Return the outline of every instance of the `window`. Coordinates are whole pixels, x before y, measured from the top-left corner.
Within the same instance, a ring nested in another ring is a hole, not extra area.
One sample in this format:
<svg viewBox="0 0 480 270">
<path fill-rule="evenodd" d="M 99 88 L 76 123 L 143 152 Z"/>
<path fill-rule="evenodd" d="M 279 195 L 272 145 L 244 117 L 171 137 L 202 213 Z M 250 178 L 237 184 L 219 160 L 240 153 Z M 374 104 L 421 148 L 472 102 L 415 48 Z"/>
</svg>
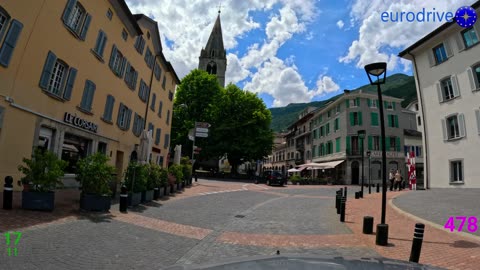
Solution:
<svg viewBox="0 0 480 270">
<path fill-rule="evenodd" d="M 353 99 L 352 102 L 352 107 L 359 107 L 360 105 L 360 98 L 355 98 L 357 99 Z"/>
<path fill-rule="evenodd" d="M 442 119 L 444 140 L 451 140 L 464 137 L 465 135 L 465 124 L 464 115 L 462 114 L 457 114 L 448 117 L 444 120 L 443 121 Z"/>
<path fill-rule="evenodd" d="M 158 116 L 161 118 L 162 117 L 163 103 L 161 100 L 159 103 Z"/>
<path fill-rule="evenodd" d="M 128 32 L 124 29 L 123 28 L 121 35 L 123 40 L 126 41 L 127 41 L 128 37 Z"/>
<path fill-rule="evenodd" d="M 458 182 L 462 182 L 464 181 L 463 174 L 463 164 L 462 160 L 457 160 L 453 161 L 450 161 L 450 181 L 451 183 Z"/>
<path fill-rule="evenodd" d="M 109 20 L 112 20 L 113 15 L 113 11 L 110 9 L 108 9 L 106 15 Z"/>
<path fill-rule="evenodd" d="M 351 126 L 357 126 L 357 125 L 361 126 L 362 124 L 362 112 L 350 112 L 350 122 Z"/>
<path fill-rule="evenodd" d="M 155 92 L 152 96 L 152 100 L 151 102 L 150 109 L 153 111 L 155 111 L 156 95 Z"/>
<path fill-rule="evenodd" d="M 152 139 L 154 135 L 154 133 L 155 129 L 154 131 L 154 125 L 150 122 L 148 125 L 148 132 L 152 131 Z"/>
<path fill-rule="evenodd" d="M 92 104 L 96 87 L 95 85 L 92 81 L 88 80 L 86 80 L 85 86 L 81 102 L 80 107 L 83 111 L 91 112 L 92 108 Z"/>
<path fill-rule="evenodd" d="M 323 127 L 320 127 L 320 135 L 321 137 L 325 136 L 325 126 L 321 126 Z"/>
<path fill-rule="evenodd" d="M 421 126 L 421 117 L 419 116 L 417 116 L 417 125 L 420 126 Z"/>
<path fill-rule="evenodd" d="M 217 66 L 215 62 L 212 61 L 208 63 L 207 66 L 206 70 L 208 74 L 215 74 L 213 75 L 217 74 Z"/>
<path fill-rule="evenodd" d="M 399 126 L 398 119 L 398 115 L 388 115 L 388 127 L 398 128 Z"/>
<path fill-rule="evenodd" d="M 6 31 L 8 23 L 10 19 L 10 17 L 8 13 L 2 8 L 0 6 L 0 42 L 2 38 L 5 31 Z"/>
<path fill-rule="evenodd" d="M 367 99 L 367 104 L 369 108 L 378 108 L 378 100 L 375 100 Z"/>
<path fill-rule="evenodd" d="M 139 54 L 143 55 L 143 51 L 145 46 L 145 41 L 142 36 L 138 36 L 134 44 L 134 46 L 138 53 L 141 53 Z"/>
<path fill-rule="evenodd" d="M 147 38 L 150 39 L 150 33 L 151 32 L 147 31 Z"/>
<path fill-rule="evenodd" d="M 67 27 L 74 35 L 84 41 L 92 18 L 86 11 L 80 3 L 76 0 L 69 0 L 64 11 L 62 19 L 64 23 Z"/>
<path fill-rule="evenodd" d="M 128 130 L 130 127 L 130 121 L 132 113 L 132 110 L 127 107 L 121 103 L 120 104 L 119 111 L 117 120 L 117 124 L 121 130 Z"/>
<path fill-rule="evenodd" d="M 448 59 L 446 50 L 444 45 L 443 43 L 437 46 L 438 47 L 433 48 L 433 52 L 436 64 L 440 64 L 444 62 Z"/>
<path fill-rule="evenodd" d="M 166 120 L 166 124 L 169 125 L 170 119 L 170 110 L 167 110 Z"/>
<path fill-rule="evenodd" d="M 418 104 L 419 103 L 415 104 L 415 111 L 419 111 L 419 105 Z"/>
<path fill-rule="evenodd" d="M 326 126 L 326 135 L 328 136 L 330 133 L 330 123 L 327 123 Z"/>
<path fill-rule="evenodd" d="M 335 131 L 339 130 L 339 118 L 336 118 L 334 121 L 334 131 L 337 132 Z"/>
<path fill-rule="evenodd" d="M 149 48 L 150 47 L 147 47 L 145 57 L 144 59 L 147 65 L 150 69 L 153 68 L 154 61 L 154 57 L 151 52 Z"/>
<path fill-rule="evenodd" d="M 170 136 L 169 134 L 165 134 L 164 141 L 164 149 L 167 149 L 169 145 Z"/>
<path fill-rule="evenodd" d="M 41 126 L 40 129 L 38 140 L 38 147 L 44 150 L 52 150 L 53 146 L 52 141 L 53 143 L 54 134 L 54 130 L 46 127 Z"/>
<path fill-rule="evenodd" d="M 99 56 L 102 60 L 103 58 L 104 49 L 106 44 L 107 38 L 106 34 L 101 30 L 99 30 L 99 31 L 94 49 L 93 50 L 97 56 Z"/>
<path fill-rule="evenodd" d="M 395 110 L 395 103 L 393 102 L 384 101 L 384 106 L 386 110 Z"/>
<path fill-rule="evenodd" d="M 390 137 L 388 138 L 389 142 L 389 146 L 391 146 L 386 150 L 389 151 L 396 151 L 399 146 L 398 144 L 397 146 L 397 142 L 396 137 Z"/>
<path fill-rule="evenodd" d="M 454 98 L 455 97 L 453 87 L 451 78 L 448 78 L 441 81 L 441 94 L 442 96 L 444 101 L 447 101 Z"/>
<path fill-rule="evenodd" d="M 480 90 L 480 64 L 478 64 L 474 66 L 470 68 L 470 66 L 467 70 L 468 75 L 471 88 L 472 91 Z"/>
<path fill-rule="evenodd" d="M 112 114 L 115 101 L 115 99 L 112 95 L 108 95 L 106 101 L 104 112 L 102 119 L 105 121 L 110 122 L 112 122 Z"/>
<path fill-rule="evenodd" d="M 327 113 L 327 117 L 330 118 L 331 116 L 331 111 L 330 109 Z"/>
<path fill-rule="evenodd" d="M 62 98 L 66 100 L 70 100 L 73 87 L 77 72 L 77 70 L 68 66 L 66 63 L 56 57 L 54 53 L 50 51 L 47 56 L 42 73 L 39 84 L 40 88 L 53 95 L 59 98 Z"/>
<path fill-rule="evenodd" d="M 464 30 L 461 33 L 465 47 L 468 48 L 478 43 L 479 41 L 477 34 L 473 26 L 469 28 Z"/>
<path fill-rule="evenodd" d="M 138 77 L 138 71 L 136 71 L 134 67 L 128 62 L 127 62 L 125 75 L 124 80 L 129 88 L 132 90 L 135 90 Z"/>
<path fill-rule="evenodd" d="M 371 149 L 377 151 L 381 150 L 381 146 L 380 148 L 381 145 L 380 136 L 373 136 L 373 149 Z"/>
<path fill-rule="evenodd" d="M 3 67 L 8 67 L 10 61 L 13 55 L 14 50 L 16 46 L 18 39 L 23 28 L 23 24 L 16 20 L 13 20 L 7 33 L 3 43 L 0 49 L 0 65 L 5 66 Z M 0 25 L 0 42 L 4 31 L 6 28 L 6 24 L 8 21 L 8 15 L 2 14 L 2 10 L 0 7 L 0 24 L 3 17 L 3 24 L 5 25 Z"/>
<path fill-rule="evenodd" d="M 360 153 L 360 145 L 359 141 L 360 141 L 358 136 L 352 136 L 351 139 L 352 153 L 350 154 L 355 155 L 361 154 Z"/>
<path fill-rule="evenodd" d="M 101 153 L 105 155 L 106 155 L 107 151 L 107 144 L 103 142 L 98 142 L 97 152 Z"/>
<path fill-rule="evenodd" d="M 379 126 L 379 118 L 378 113 L 374 112 L 371 112 L 371 126 Z"/>
<path fill-rule="evenodd" d="M 140 98 L 143 102 L 147 102 L 148 97 L 150 93 L 150 90 L 146 84 L 143 80 L 142 78 L 140 82 L 139 94 L 138 94 Z"/>
<path fill-rule="evenodd" d="M 340 104 L 336 106 L 336 114 L 339 114 L 341 111 L 341 105 Z"/>
<path fill-rule="evenodd" d="M 144 121 L 142 117 L 136 113 L 135 112 L 134 119 L 132 130 L 133 134 L 138 137 L 141 135 L 142 131 L 144 128 Z"/>
<path fill-rule="evenodd" d="M 339 137 L 340 138 L 336 138 L 336 151 L 337 153 L 341 151 L 341 138 Z"/>
<path fill-rule="evenodd" d="M 421 157 L 422 153 L 421 149 L 423 148 L 421 146 L 417 146 L 415 147 L 416 149 L 416 157 Z"/>
<path fill-rule="evenodd" d="M 168 97 L 171 102 L 173 99 L 173 92 L 171 91 L 169 91 L 169 96 Z"/>
<path fill-rule="evenodd" d="M 164 76 L 163 79 L 162 83 L 162 87 L 165 91 L 166 81 L 166 76 Z"/>
<path fill-rule="evenodd" d="M 114 44 L 112 48 L 111 58 L 110 56 L 109 66 L 114 73 L 119 77 L 122 78 L 125 70 L 126 63 L 126 59 L 123 55 L 117 48 Z"/>
<path fill-rule="evenodd" d="M 157 63 L 155 63 L 155 67 L 154 70 L 155 78 L 158 80 L 156 81 L 160 81 L 160 79 L 162 71 L 160 65 Z"/>
<path fill-rule="evenodd" d="M 161 134 L 161 128 L 157 128 L 156 131 L 155 140 L 155 144 L 158 145 L 160 144 Z"/>
<path fill-rule="evenodd" d="M 89 153 L 91 151 L 92 141 L 69 133 L 65 133 L 64 139 L 62 147 L 61 159 L 67 162 L 67 165 L 65 169 L 65 174 L 75 174 L 77 171 L 77 164 L 78 160 L 86 157 Z"/>
</svg>

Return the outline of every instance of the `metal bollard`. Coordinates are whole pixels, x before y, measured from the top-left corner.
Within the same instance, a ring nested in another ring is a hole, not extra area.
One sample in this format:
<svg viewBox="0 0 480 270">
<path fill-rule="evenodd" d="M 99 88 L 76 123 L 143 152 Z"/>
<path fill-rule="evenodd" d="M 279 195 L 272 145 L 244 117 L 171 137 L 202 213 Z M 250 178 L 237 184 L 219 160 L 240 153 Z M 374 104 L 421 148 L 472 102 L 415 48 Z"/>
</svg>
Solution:
<svg viewBox="0 0 480 270">
<path fill-rule="evenodd" d="M 364 216 L 363 223 L 363 233 L 366 234 L 372 234 L 373 232 L 373 230 L 374 218 L 370 216 Z"/>
<path fill-rule="evenodd" d="M 157 187 L 154 188 L 154 193 L 153 198 L 154 200 L 158 200 L 160 196 L 160 189 Z"/>
<path fill-rule="evenodd" d="M 359 198 L 363 198 L 363 192 L 361 191 L 359 191 Z"/>
<path fill-rule="evenodd" d="M 389 245 L 388 244 L 388 224 L 377 224 L 376 235 L 376 245 L 385 246 Z"/>
<path fill-rule="evenodd" d="M 5 180 L 3 195 L 3 209 L 7 210 L 11 210 L 12 209 L 13 193 L 13 179 L 11 176 L 7 176 L 6 175 Z"/>
<path fill-rule="evenodd" d="M 342 195 L 339 193 L 337 193 L 336 198 L 336 206 L 337 214 L 340 214 L 340 206 Z"/>
<path fill-rule="evenodd" d="M 368 187 L 368 191 L 370 195 L 371 193 L 371 188 L 373 184 L 370 184 Z"/>
<path fill-rule="evenodd" d="M 198 182 L 198 174 L 196 172 L 195 177 L 195 182 Z"/>
<path fill-rule="evenodd" d="M 377 193 L 381 192 L 380 191 L 380 185 L 381 184 L 377 183 L 376 190 Z"/>
<path fill-rule="evenodd" d="M 355 192 L 355 199 L 359 199 L 360 198 L 359 193 L 360 192 Z"/>
<path fill-rule="evenodd" d="M 119 207 L 120 212 L 127 213 L 128 199 L 127 187 L 124 184 L 121 188 L 120 200 Z"/>
<path fill-rule="evenodd" d="M 415 224 L 415 228 L 414 235 L 412 245 L 410 257 L 409 261 L 412 262 L 418 263 L 419 261 L 423 239 L 425 227 L 425 225 L 421 223 L 417 223 Z"/>
<path fill-rule="evenodd" d="M 347 195 L 347 187 L 345 187 L 344 192 L 344 196 L 346 199 Z"/>
<path fill-rule="evenodd" d="M 340 210 L 340 222 L 345 222 L 345 215 L 346 201 L 345 197 L 342 197 L 341 199 L 340 208 L 341 212 Z"/>
</svg>

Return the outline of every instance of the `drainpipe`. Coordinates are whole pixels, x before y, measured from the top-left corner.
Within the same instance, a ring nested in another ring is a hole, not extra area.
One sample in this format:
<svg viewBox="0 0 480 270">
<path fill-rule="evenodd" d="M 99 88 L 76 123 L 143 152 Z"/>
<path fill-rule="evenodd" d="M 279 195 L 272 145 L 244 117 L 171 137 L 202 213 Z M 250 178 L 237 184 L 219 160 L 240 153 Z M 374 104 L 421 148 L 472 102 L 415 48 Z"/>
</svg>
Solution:
<svg viewBox="0 0 480 270">
<path fill-rule="evenodd" d="M 423 150 L 424 156 L 424 171 L 428 173 L 424 173 L 425 189 L 429 189 L 430 188 L 429 181 L 429 155 L 428 147 L 427 132 L 425 116 L 424 109 L 425 104 L 423 98 L 420 82 L 418 70 L 415 56 L 409 51 L 407 54 L 411 56 L 413 61 L 415 73 L 417 87 L 418 91 L 418 95 L 419 101 L 421 105 L 420 108 L 422 115 L 422 124 L 423 128 L 422 132 L 423 140 L 425 147 L 424 152 Z"/>
</svg>

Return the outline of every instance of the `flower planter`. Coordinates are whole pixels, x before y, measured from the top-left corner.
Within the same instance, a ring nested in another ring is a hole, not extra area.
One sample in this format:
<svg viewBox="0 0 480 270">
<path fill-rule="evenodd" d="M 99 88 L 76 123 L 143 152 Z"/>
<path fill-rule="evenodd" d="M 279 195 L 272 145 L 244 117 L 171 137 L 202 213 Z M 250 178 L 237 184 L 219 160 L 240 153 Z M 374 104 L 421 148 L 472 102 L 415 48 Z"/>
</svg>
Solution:
<svg viewBox="0 0 480 270">
<path fill-rule="evenodd" d="M 165 186 L 163 187 L 164 191 L 164 196 L 169 196 L 170 194 L 170 187 L 169 186 Z"/>
<path fill-rule="evenodd" d="M 54 210 L 54 206 L 55 194 L 53 191 L 49 192 L 31 192 L 29 191 L 25 192 L 26 191 L 22 192 L 22 209 L 37 210 L 52 211 Z"/>
<path fill-rule="evenodd" d="M 160 197 L 160 189 L 161 188 L 158 187 L 154 188 L 153 199 L 154 200 L 158 200 Z"/>
<path fill-rule="evenodd" d="M 170 187 L 170 192 L 171 194 L 175 193 L 177 189 L 175 188 L 177 187 L 176 184 L 172 184 Z"/>
<path fill-rule="evenodd" d="M 136 193 L 129 193 L 128 196 L 128 206 L 136 206 L 140 204 L 141 203 L 142 193 L 140 192 Z"/>
<path fill-rule="evenodd" d="M 91 211 L 109 211 L 111 207 L 111 197 L 107 195 L 87 194 L 82 194 L 80 200 L 80 208 L 84 210 Z"/>
<path fill-rule="evenodd" d="M 142 192 L 142 196 L 141 201 L 144 202 L 151 202 L 153 200 L 154 194 L 154 190 L 147 190 Z"/>
<path fill-rule="evenodd" d="M 181 183 L 177 183 L 176 186 L 177 190 L 180 191 L 181 191 Z"/>
<path fill-rule="evenodd" d="M 164 196 L 165 192 L 165 188 L 163 187 L 159 187 L 159 198 L 162 198 Z"/>
</svg>

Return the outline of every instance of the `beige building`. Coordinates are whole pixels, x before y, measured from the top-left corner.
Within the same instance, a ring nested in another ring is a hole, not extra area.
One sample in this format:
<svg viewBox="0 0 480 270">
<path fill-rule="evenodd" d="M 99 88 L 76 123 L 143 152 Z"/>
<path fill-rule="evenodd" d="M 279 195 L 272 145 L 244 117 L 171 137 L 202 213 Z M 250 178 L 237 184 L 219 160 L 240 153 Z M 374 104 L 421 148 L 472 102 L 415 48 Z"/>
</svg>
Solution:
<svg viewBox="0 0 480 270">
<path fill-rule="evenodd" d="M 140 135 L 144 127 L 145 116 L 148 129 L 153 131 L 152 161 L 166 166 L 170 140 L 170 122 L 174 92 L 179 80 L 172 66 L 163 56 L 157 23 L 144 15 L 133 15 L 123 0 L 104 0 L 92 1 L 60 0 L 16 1 L 0 0 L 0 183 L 2 187 L 5 176 L 10 175 L 15 178 L 15 189 L 22 189 L 16 183 L 23 176 L 16 170 L 24 157 L 30 157 L 33 148 L 37 146 L 47 148 L 69 163 L 64 179 L 64 183 L 74 183 L 76 160 L 99 151 L 110 157 L 112 165 L 116 166 L 120 181 L 135 145 L 140 143 Z"/>
</svg>

